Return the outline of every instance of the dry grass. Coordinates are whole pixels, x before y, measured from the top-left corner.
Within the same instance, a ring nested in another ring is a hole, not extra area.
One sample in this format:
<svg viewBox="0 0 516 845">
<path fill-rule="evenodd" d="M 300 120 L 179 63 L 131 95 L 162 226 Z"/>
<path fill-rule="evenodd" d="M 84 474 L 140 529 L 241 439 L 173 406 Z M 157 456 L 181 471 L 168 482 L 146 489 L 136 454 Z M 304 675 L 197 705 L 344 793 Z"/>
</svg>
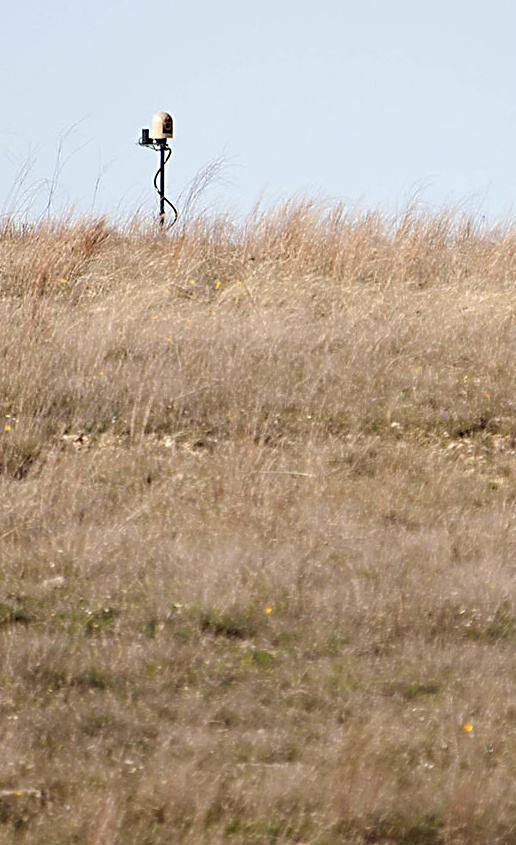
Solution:
<svg viewBox="0 0 516 845">
<path fill-rule="evenodd" d="M 70 221 L 24 229 L 8 221 L 0 234 L 0 548 L 2 575 L 0 598 L 0 842 L 118 845 L 257 843 L 448 845 L 512 845 L 516 840 L 516 600 L 514 592 L 516 540 L 516 387 L 515 383 L 516 229 L 486 230 L 454 215 L 424 217 L 411 208 L 402 217 L 358 216 L 308 203 L 292 203 L 237 226 L 228 220 L 193 219 L 167 238 L 135 226 L 120 232 L 105 221 Z"/>
</svg>

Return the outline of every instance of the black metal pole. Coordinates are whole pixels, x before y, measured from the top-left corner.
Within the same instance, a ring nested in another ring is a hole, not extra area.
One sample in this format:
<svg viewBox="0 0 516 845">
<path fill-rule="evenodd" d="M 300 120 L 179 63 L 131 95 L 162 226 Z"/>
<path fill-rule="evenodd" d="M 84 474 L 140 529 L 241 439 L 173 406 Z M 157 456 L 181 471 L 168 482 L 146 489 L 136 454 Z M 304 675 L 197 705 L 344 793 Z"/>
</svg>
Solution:
<svg viewBox="0 0 516 845">
<path fill-rule="evenodd" d="M 160 200 L 160 226 L 163 228 L 165 224 L 165 157 L 166 143 L 162 143 L 160 146 L 160 186 L 159 190 Z"/>
</svg>

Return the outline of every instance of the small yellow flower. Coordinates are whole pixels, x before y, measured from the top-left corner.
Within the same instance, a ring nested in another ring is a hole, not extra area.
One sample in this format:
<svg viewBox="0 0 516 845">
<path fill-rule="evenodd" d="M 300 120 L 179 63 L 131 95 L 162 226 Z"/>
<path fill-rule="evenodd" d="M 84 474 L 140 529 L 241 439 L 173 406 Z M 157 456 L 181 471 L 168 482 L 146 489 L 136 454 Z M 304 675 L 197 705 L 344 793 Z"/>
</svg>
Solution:
<svg viewBox="0 0 516 845">
<path fill-rule="evenodd" d="M 170 343 L 171 341 L 172 343 L 172 339 L 171 337 L 167 337 L 166 340 L 166 342 Z"/>
<path fill-rule="evenodd" d="M 221 287 L 221 282 L 219 281 L 218 280 L 215 284 L 215 288 L 217 289 Z"/>
<path fill-rule="evenodd" d="M 190 279 L 189 282 L 190 285 L 194 285 L 195 284 L 195 280 L 194 279 Z"/>
<path fill-rule="evenodd" d="M 463 725 L 463 729 L 467 732 L 469 732 L 473 731 L 473 725 L 470 723 L 468 722 Z"/>
<path fill-rule="evenodd" d="M 63 278 L 60 281 L 61 284 L 67 284 L 67 279 Z"/>
<path fill-rule="evenodd" d="M 98 375 L 100 376 L 104 376 L 105 374 L 106 373 L 102 370 L 100 371 L 99 371 Z"/>
<path fill-rule="evenodd" d="M 273 610 L 273 607 L 270 606 L 265 608 L 265 613 L 267 614 L 271 614 Z"/>
<path fill-rule="evenodd" d="M 11 431 L 11 426 L 7 424 L 6 423 L 4 431 L 9 432 Z"/>
</svg>

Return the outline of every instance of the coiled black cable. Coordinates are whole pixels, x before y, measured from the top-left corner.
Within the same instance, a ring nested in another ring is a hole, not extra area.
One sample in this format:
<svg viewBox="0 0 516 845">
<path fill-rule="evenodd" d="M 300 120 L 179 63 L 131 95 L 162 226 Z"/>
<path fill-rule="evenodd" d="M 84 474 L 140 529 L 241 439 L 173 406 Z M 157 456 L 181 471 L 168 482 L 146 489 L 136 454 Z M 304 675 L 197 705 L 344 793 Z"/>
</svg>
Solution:
<svg viewBox="0 0 516 845">
<path fill-rule="evenodd" d="M 163 199 L 167 204 L 173 211 L 175 216 L 173 221 L 169 224 L 169 228 L 173 227 L 177 222 L 179 216 L 177 208 L 174 205 L 167 197 L 163 196 Z M 161 164 L 155 175 L 154 182 L 154 186 L 161 199 L 161 194 L 160 189 L 157 183 L 159 177 L 161 172 Z M 163 168 L 167 164 L 172 154 L 172 149 L 166 145 L 165 147 L 167 154 L 165 159 L 163 163 Z"/>
</svg>

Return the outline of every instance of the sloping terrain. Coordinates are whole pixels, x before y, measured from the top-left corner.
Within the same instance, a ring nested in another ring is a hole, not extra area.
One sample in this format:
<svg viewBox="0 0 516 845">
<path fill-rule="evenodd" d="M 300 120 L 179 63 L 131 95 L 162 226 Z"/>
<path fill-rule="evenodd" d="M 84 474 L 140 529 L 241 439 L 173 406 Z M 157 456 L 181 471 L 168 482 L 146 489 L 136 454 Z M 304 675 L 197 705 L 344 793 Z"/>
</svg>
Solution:
<svg viewBox="0 0 516 845">
<path fill-rule="evenodd" d="M 195 218 L 163 237 L 137 225 L 121 230 L 104 221 L 64 221 L 32 227 L 6 222 L 0 236 L 0 842 L 112 845 L 255 843 L 450 845 L 512 844 L 516 837 L 515 769 L 516 751 L 516 323 L 516 229 L 487 230 L 454 215 L 424 216 L 412 208 L 396 219 L 294 202 L 236 225 L 228 219 Z"/>
</svg>

